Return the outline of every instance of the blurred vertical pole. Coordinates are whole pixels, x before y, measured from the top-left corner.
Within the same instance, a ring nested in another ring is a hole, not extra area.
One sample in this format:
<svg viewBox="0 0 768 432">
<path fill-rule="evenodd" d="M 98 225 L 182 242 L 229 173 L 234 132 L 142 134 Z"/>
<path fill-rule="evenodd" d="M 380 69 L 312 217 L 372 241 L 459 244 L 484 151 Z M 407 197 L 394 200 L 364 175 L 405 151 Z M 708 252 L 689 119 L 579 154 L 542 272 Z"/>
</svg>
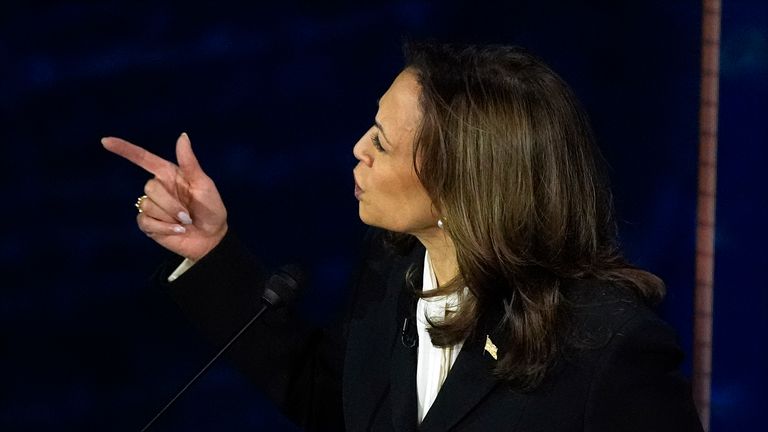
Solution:
<svg viewBox="0 0 768 432">
<path fill-rule="evenodd" d="M 701 82 L 699 126 L 698 196 L 697 201 L 696 250 L 696 277 L 694 323 L 693 394 L 705 432 L 709 430 L 710 416 L 710 389 L 712 365 L 712 327 L 715 219 L 717 156 L 717 135 L 718 115 L 721 0 L 703 0 L 701 60 Z"/>
</svg>

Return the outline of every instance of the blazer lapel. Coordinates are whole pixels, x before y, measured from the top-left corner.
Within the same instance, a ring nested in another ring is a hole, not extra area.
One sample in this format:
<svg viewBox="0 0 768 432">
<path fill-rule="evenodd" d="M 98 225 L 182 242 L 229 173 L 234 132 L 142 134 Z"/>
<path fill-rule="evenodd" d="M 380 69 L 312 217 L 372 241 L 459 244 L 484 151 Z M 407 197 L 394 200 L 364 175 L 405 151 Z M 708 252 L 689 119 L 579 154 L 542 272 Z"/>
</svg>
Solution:
<svg viewBox="0 0 768 432">
<path fill-rule="evenodd" d="M 416 376 L 418 353 L 417 345 L 411 343 L 407 336 L 412 336 L 417 341 L 415 317 L 417 299 L 412 293 L 413 287 L 407 285 L 405 277 L 409 268 L 413 267 L 416 283 L 420 285 L 423 266 L 424 247 L 418 246 L 407 256 L 397 257 L 386 280 L 386 298 L 396 298 L 397 307 L 396 334 L 390 345 L 389 398 L 394 429 L 399 432 L 435 432 L 448 430 L 460 421 L 485 397 L 500 383 L 491 373 L 496 361 L 485 349 L 486 336 L 490 337 L 498 347 L 497 359 L 503 354 L 505 348 L 501 343 L 505 339 L 495 326 L 499 321 L 502 311 L 495 311 L 486 319 L 481 319 L 477 333 L 466 340 L 437 397 L 422 423 L 418 424 L 418 402 Z M 386 372 L 373 366 L 383 359 L 368 359 L 368 363 L 373 369 L 363 373 L 369 377 L 383 372 L 386 378 Z M 402 337 L 404 320 L 409 319 L 410 327 L 405 329 L 406 337 Z M 359 412 L 374 415 L 370 407 Z M 386 322 L 386 316 L 374 318 Z"/>
<path fill-rule="evenodd" d="M 420 430 L 424 432 L 448 430 L 459 421 L 485 397 L 499 382 L 492 374 L 495 361 L 491 355 L 485 351 L 485 335 L 471 340 L 467 340 L 449 373 L 434 402 L 421 424 Z"/>
<path fill-rule="evenodd" d="M 413 293 L 413 288 L 405 283 L 405 275 L 409 267 L 414 266 L 414 275 L 420 275 L 415 282 L 420 283 L 420 276 L 423 269 L 423 260 L 424 248 L 417 247 L 415 251 L 392 272 L 393 278 L 389 283 L 399 287 L 398 302 L 398 325 L 396 340 L 393 345 L 390 376 L 393 430 L 402 431 L 416 431 L 418 426 L 417 417 L 417 392 L 416 373 L 418 353 L 418 337 L 416 333 L 415 316 L 417 298 Z"/>
<path fill-rule="evenodd" d="M 374 262 L 367 276 L 358 283 L 370 285 L 365 290 L 367 297 L 358 301 L 366 305 L 365 310 L 357 311 L 361 315 L 352 317 L 349 330 L 344 372 L 344 408 L 347 430 L 367 430 L 375 419 L 390 407 L 396 424 L 404 426 L 395 430 L 411 431 L 416 425 L 415 367 L 416 357 L 411 358 L 407 349 L 402 345 L 400 329 L 404 318 L 407 314 L 401 301 L 405 301 L 405 275 L 413 260 L 403 256 L 395 256 L 388 262 Z M 404 427 L 410 423 L 411 413 L 409 409 L 413 406 L 413 428 Z M 407 382 L 413 374 L 413 385 Z M 422 257 L 425 251 L 421 248 Z"/>
<path fill-rule="evenodd" d="M 417 419 L 417 393 L 416 382 L 417 348 L 404 346 L 399 339 L 394 345 L 392 357 L 392 363 L 390 372 L 392 415 L 394 430 L 401 431 L 416 431 L 418 426 Z"/>
<path fill-rule="evenodd" d="M 447 431 L 461 420 L 484 398 L 501 383 L 492 373 L 497 361 L 506 351 L 504 332 L 498 325 L 503 315 L 503 307 L 499 306 L 480 319 L 476 330 L 465 342 L 454 364 L 448 374 L 434 402 L 420 426 L 420 431 L 426 432 Z"/>
</svg>

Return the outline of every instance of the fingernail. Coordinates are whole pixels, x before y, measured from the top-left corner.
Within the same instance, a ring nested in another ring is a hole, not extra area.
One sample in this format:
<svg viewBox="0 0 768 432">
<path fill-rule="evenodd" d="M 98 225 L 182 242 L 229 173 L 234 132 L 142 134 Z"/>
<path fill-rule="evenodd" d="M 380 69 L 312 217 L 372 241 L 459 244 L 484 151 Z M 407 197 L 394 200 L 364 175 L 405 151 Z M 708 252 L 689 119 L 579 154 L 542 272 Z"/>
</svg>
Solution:
<svg viewBox="0 0 768 432">
<path fill-rule="evenodd" d="M 183 226 L 179 225 L 174 225 L 172 228 L 172 229 L 175 233 L 179 233 L 179 234 L 187 232 L 186 231 L 186 230 Z"/>
<path fill-rule="evenodd" d="M 181 135 L 184 136 L 188 138 L 188 134 L 186 132 L 182 132 Z"/>
<path fill-rule="evenodd" d="M 188 213 L 183 211 L 180 211 L 177 215 L 178 219 L 184 224 L 188 224 L 186 225 L 192 224 L 192 220 Z"/>
</svg>

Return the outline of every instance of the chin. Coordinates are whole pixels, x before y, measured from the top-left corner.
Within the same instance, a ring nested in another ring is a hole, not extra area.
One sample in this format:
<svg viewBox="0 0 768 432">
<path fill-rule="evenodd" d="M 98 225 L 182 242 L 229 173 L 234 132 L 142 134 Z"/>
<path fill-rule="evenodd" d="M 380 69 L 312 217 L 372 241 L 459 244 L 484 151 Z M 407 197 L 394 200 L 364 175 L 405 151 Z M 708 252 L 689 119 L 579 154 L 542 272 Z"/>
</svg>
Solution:
<svg viewBox="0 0 768 432">
<path fill-rule="evenodd" d="M 362 205 L 362 203 L 359 208 L 359 217 L 362 222 L 367 225 L 376 227 L 380 227 L 381 226 L 376 223 L 375 218 L 372 219 L 368 213 L 368 212 L 364 211 Z"/>
<path fill-rule="evenodd" d="M 378 218 L 374 217 L 367 212 L 363 210 L 362 205 L 359 210 L 359 217 L 361 221 L 365 224 L 369 226 L 383 229 L 391 231 L 397 231 L 388 225 Z"/>
<path fill-rule="evenodd" d="M 365 224 L 374 227 L 383 229 L 394 232 L 405 233 L 411 233 L 424 230 L 436 225 L 428 223 L 416 223 L 406 218 L 401 218 L 393 217 L 389 214 L 390 217 L 379 217 L 382 215 L 374 212 L 373 214 L 365 209 L 362 202 L 359 207 L 359 219 Z"/>
</svg>

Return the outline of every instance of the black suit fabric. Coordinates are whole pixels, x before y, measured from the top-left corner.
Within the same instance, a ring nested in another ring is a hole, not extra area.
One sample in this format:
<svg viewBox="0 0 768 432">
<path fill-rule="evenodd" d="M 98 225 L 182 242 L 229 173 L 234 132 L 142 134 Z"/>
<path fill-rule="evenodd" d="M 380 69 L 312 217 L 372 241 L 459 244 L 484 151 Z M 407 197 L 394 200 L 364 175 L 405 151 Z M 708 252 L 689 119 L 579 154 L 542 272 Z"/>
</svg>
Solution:
<svg viewBox="0 0 768 432">
<path fill-rule="evenodd" d="M 595 281 L 581 281 L 568 288 L 566 298 L 572 304 L 568 331 L 573 344 L 564 346 L 557 361 L 541 385 L 531 392 L 516 391 L 492 375 L 495 360 L 484 348 L 488 337 L 498 346 L 500 356 L 505 353 L 504 338 L 493 320 L 482 322 L 476 336 L 470 337 L 464 344 L 437 397 L 422 423 L 418 425 L 416 380 L 417 348 L 402 337 L 403 320 L 415 315 L 415 301 L 406 282 L 406 273 L 423 269 L 424 248 L 416 245 L 409 254 L 399 254 L 384 245 L 381 231 L 371 230 L 365 240 L 361 270 L 349 294 L 349 305 L 334 325 L 314 329 L 290 308 L 271 310 L 234 346 L 231 355 L 236 365 L 293 421 L 310 431 L 418 431 L 623 432 L 685 432 L 702 430 L 691 398 L 689 385 L 677 370 L 683 357 L 673 332 L 628 290 Z M 230 233 L 211 252 L 175 281 L 166 285 L 181 308 L 211 341 L 221 346 L 256 312 L 267 271 Z M 179 262 L 171 262 L 158 274 L 162 281 Z"/>
</svg>

